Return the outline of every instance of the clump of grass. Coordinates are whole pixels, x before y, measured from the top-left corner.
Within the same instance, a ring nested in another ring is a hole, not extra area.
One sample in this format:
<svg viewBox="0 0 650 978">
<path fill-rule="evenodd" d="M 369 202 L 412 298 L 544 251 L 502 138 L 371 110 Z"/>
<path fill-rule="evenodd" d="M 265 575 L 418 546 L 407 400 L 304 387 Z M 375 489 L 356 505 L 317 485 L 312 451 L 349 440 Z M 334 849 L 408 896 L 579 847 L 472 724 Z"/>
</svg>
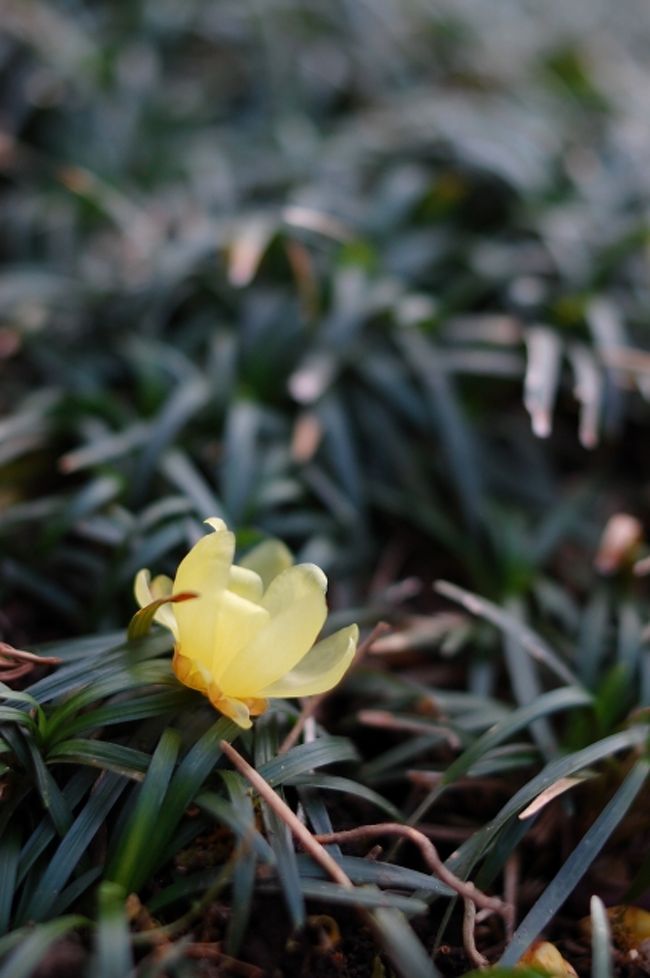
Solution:
<svg viewBox="0 0 650 978">
<path fill-rule="evenodd" d="M 648 859 L 638 860 L 647 832 L 648 605 L 645 568 L 648 364 L 644 151 L 645 130 L 644 65 L 634 52 L 640 24 L 631 4 L 600 13 L 578 0 L 561 26 L 552 13 L 460 5 L 315 3 L 182 5 L 31 2 L 4 3 L 0 173 L 5 232 L 0 250 L 0 642 L 0 780 L 0 976 L 27 976 L 60 953 L 80 975 L 257 974 L 272 962 L 284 973 L 459 974 L 490 961 L 504 975 L 543 931 L 584 974 L 633 973 L 633 959 L 610 943 L 603 905 L 640 900 L 648 885 Z M 170 673 L 170 639 L 159 632 L 128 643 L 133 573 L 145 564 L 171 573 L 210 515 L 234 525 L 244 548 L 271 533 L 329 572 L 333 628 L 353 620 L 391 624 L 337 693 L 298 708 L 280 703 L 243 736 Z M 593 569 L 601 534 L 610 515 L 634 513 L 640 530 L 603 570 Z M 592 945 L 576 926 L 591 912 Z"/>
</svg>

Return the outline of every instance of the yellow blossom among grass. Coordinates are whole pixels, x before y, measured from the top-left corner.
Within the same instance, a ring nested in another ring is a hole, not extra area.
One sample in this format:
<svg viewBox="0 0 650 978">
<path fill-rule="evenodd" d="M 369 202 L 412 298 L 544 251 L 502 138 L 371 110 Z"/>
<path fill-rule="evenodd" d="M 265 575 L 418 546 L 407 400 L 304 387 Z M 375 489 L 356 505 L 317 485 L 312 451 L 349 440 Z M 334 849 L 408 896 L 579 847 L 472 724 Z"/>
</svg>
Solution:
<svg viewBox="0 0 650 978">
<path fill-rule="evenodd" d="M 327 615 L 326 594 L 327 580 L 321 569 L 312 564 L 295 564 L 287 547 L 277 540 L 268 540 L 250 551 L 240 564 L 234 564 L 235 538 L 221 519 L 208 519 L 212 532 L 200 539 L 180 563 L 174 581 L 162 575 L 152 579 L 148 570 L 140 570 L 135 579 L 135 595 L 141 609 L 158 603 L 152 618 L 171 631 L 175 640 L 173 670 L 180 681 L 206 695 L 215 707 L 245 729 L 251 726 L 251 717 L 265 711 L 269 698 L 301 697 L 325 692 L 338 683 L 353 659 L 358 639 L 358 626 L 348 626 L 317 642 Z M 176 595 L 191 599 L 175 601 Z"/>
</svg>

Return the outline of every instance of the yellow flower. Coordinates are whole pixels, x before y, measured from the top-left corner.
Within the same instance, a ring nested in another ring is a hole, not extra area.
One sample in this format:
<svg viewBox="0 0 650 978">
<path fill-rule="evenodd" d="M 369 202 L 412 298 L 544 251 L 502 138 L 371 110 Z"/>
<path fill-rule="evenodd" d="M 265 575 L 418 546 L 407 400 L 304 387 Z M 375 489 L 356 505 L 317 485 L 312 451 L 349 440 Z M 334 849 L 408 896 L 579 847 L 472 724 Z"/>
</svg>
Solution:
<svg viewBox="0 0 650 978">
<path fill-rule="evenodd" d="M 179 564 L 174 581 L 162 575 L 152 579 L 145 568 L 136 575 L 135 596 L 141 608 L 168 599 L 155 610 L 154 619 L 171 631 L 175 640 L 173 670 L 180 681 L 206 695 L 217 709 L 244 728 L 252 726 L 250 717 L 264 712 L 269 698 L 303 697 L 327 691 L 338 683 L 353 659 L 358 639 L 358 627 L 354 625 L 341 629 L 320 642 L 315 642 L 327 617 L 325 594 L 328 580 L 315 564 L 294 564 L 289 550 L 277 540 L 266 541 L 249 552 L 239 565 L 233 564 L 235 538 L 220 518 L 206 520 L 214 532 L 202 537 Z M 174 596 L 188 596 L 193 593 L 192 600 L 174 600 Z"/>
</svg>

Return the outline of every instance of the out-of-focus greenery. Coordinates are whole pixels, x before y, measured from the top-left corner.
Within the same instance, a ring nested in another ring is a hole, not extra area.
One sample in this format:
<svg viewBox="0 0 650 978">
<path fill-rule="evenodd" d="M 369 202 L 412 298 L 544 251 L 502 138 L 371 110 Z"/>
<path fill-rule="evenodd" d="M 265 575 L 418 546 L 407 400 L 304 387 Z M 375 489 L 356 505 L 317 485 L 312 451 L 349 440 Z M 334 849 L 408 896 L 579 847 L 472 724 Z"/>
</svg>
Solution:
<svg viewBox="0 0 650 978">
<path fill-rule="evenodd" d="M 643 711 L 650 703 L 646 584 L 625 571 L 606 582 L 592 567 L 599 537 L 610 514 L 626 509 L 648 523 L 649 276 L 648 261 L 650 18 L 641 0 L 520 3 L 513 0 L 134 0 L 130 2 L 0 0 L 0 639 L 29 647 L 52 638 L 65 664 L 19 699 L 2 706 L 4 775 L 11 787 L 0 848 L 2 954 L 20 940 L 0 975 L 25 974 L 59 935 L 84 925 L 71 909 L 99 921 L 90 943 L 99 978 L 125 973 L 143 951 L 128 935 L 123 895 L 134 890 L 167 924 L 202 894 L 205 907 L 222 892 L 236 895 L 224 946 L 235 955 L 244 944 L 254 895 L 281 888 L 293 925 L 305 920 L 305 899 L 365 901 L 385 931 L 384 952 L 403 974 L 422 966 L 421 946 L 399 915 L 437 914 L 443 888 L 396 862 L 388 868 L 341 855 L 353 883 L 387 886 L 340 897 L 292 847 L 264 806 L 260 824 L 240 777 L 221 769 L 215 743 L 230 732 L 170 679 L 167 645 L 158 634 L 130 650 L 119 635 L 133 610 L 132 579 L 140 566 L 171 573 L 208 516 L 223 515 L 244 547 L 271 533 L 328 571 L 336 618 L 370 623 L 387 616 L 404 628 L 404 642 L 351 677 L 344 690 L 350 714 L 291 755 L 290 776 L 271 767 L 280 736 L 295 714 L 274 712 L 243 745 L 275 786 L 289 785 L 315 831 L 327 830 L 329 788 L 415 821 L 466 776 L 502 778 L 489 812 L 463 810 L 460 827 L 472 832 L 448 861 L 454 871 L 490 887 L 527 831 L 518 813 L 559 777 L 602 778 L 578 793 L 593 817 L 575 816 L 553 887 L 523 896 L 528 914 L 502 959 L 511 966 L 580 880 L 588 850 L 604 844 L 631 806 L 645 778 Z M 234 834 L 228 857 L 183 879 L 176 860 L 216 822 Z M 368 712 L 380 709 L 399 725 L 368 745 Z M 404 795 L 407 764 L 431 776 L 431 793 Z M 398 602 L 409 595 L 418 614 L 465 606 L 447 616 L 411 619 Z M 355 781 L 313 772 L 334 762 L 352 764 Z M 148 844 L 159 806 L 168 812 L 155 847 Z M 648 881 L 647 862 L 629 891 L 640 894 Z M 176 975 L 194 974 L 180 955 Z M 20 926 L 41 920 L 27 940 Z M 92 841 L 105 821 L 103 848 Z"/>
<path fill-rule="evenodd" d="M 121 624 L 133 571 L 144 561 L 167 565 L 197 533 L 196 521 L 219 512 L 242 529 L 277 533 L 350 584 L 347 598 L 358 597 L 395 524 L 409 524 L 482 591 L 497 597 L 525 587 L 537 547 L 528 540 L 565 499 L 564 479 L 595 490 L 578 533 L 598 526 L 611 503 L 596 488 L 602 467 L 636 471 L 623 490 L 629 505 L 639 504 L 643 459 L 623 454 L 625 424 L 643 420 L 648 389 L 648 361 L 627 349 L 643 341 L 647 299 L 643 69 L 628 50 L 635 19 L 587 4 L 523 15 L 516 5 L 379 4 L 363 11 L 348 3 L 43 3 L 3 1 L 2 75 L 2 408 L 0 480 L 3 600 L 18 602 L 11 615 L 25 637 Z M 527 362 L 528 401 L 538 432 L 547 428 L 559 388 L 563 411 L 550 452 L 531 437 L 520 401 Z M 576 432 L 590 446 L 602 432 L 606 446 L 596 453 L 581 449 Z"/>
</svg>

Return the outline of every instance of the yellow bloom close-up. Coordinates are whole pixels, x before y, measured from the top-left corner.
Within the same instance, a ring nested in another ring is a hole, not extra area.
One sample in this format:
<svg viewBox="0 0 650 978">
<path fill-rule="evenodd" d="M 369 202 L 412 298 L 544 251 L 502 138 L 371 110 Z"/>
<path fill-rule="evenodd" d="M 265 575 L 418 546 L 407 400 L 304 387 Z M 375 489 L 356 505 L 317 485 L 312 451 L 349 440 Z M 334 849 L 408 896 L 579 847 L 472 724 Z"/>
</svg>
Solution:
<svg viewBox="0 0 650 978">
<path fill-rule="evenodd" d="M 294 564 L 289 550 L 278 540 L 267 540 L 250 551 L 239 564 L 234 564 L 235 538 L 221 519 L 206 519 L 213 532 L 201 538 L 179 564 L 174 581 L 162 575 L 153 579 L 145 568 L 136 575 L 135 596 L 141 608 L 166 600 L 157 607 L 153 619 L 171 631 L 175 641 L 173 668 L 178 680 L 206 695 L 214 707 L 244 728 L 251 727 L 251 717 L 263 713 L 270 698 L 304 697 L 328 691 L 339 682 L 355 655 L 359 627 L 350 625 L 317 642 L 327 616 L 326 594 L 327 578 L 315 564 Z M 185 596 L 189 600 L 175 601 L 175 596 Z"/>
</svg>

